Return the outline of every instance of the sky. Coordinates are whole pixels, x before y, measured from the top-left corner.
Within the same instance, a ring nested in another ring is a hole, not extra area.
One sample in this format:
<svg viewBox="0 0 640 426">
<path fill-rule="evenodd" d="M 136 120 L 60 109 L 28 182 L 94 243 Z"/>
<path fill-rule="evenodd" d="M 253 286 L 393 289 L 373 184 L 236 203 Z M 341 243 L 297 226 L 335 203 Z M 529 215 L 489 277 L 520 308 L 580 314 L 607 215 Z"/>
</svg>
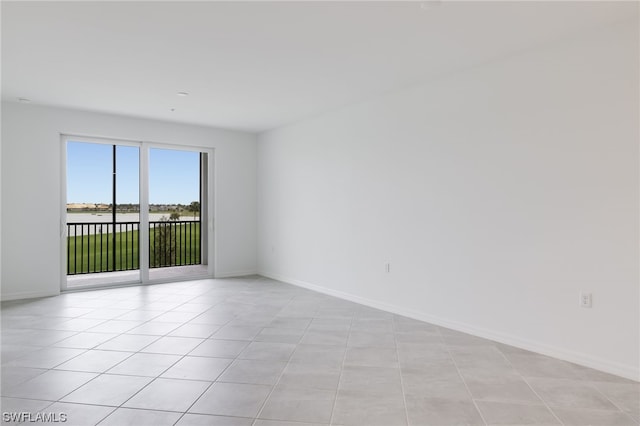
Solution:
<svg viewBox="0 0 640 426">
<path fill-rule="evenodd" d="M 67 145 L 67 203 L 99 203 L 110 204 L 112 199 L 112 145 L 70 141 Z M 149 204 L 188 204 L 199 199 L 199 152 L 150 148 L 149 158 Z M 134 146 L 116 146 L 116 204 L 139 204 L 139 148 Z"/>
</svg>

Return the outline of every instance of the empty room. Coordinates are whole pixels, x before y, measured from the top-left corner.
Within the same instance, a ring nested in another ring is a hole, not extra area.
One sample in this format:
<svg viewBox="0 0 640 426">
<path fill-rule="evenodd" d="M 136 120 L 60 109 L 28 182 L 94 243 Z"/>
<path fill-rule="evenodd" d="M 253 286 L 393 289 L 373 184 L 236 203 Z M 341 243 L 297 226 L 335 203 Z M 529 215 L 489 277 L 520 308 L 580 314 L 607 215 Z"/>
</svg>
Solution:
<svg viewBox="0 0 640 426">
<path fill-rule="evenodd" d="M 633 1 L 285 1 L 120 2 L 2 1 L 0 188 L 1 410 L 2 424 L 279 426 L 640 425 L 640 3 Z"/>
</svg>

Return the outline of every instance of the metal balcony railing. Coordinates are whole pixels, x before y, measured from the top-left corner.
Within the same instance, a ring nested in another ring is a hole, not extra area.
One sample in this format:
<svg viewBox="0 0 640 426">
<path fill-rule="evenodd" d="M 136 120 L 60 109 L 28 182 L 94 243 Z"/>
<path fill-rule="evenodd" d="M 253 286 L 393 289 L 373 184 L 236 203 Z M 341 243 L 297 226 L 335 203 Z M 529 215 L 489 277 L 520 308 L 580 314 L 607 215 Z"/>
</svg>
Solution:
<svg viewBox="0 0 640 426">
<path fill-rule="evenodd" d="M 148 223 L 150 227 L 149 236 L 149 268 L 155 268 L 177 266 L 194 265 L 201 264 L 200 229 L 200 221 L 153 221 Z"/>
<path fill-rule="evenodd" d="M 126 222 L 106 223 L 67 223 L 67 275 L 134 270 L 140 269 L 139 236 L 139 222 Z M 200 221 L 150 221 L 149 226 L 149 268 L 155 268 L 201 264 L 201 255 Z"/>
</svg>

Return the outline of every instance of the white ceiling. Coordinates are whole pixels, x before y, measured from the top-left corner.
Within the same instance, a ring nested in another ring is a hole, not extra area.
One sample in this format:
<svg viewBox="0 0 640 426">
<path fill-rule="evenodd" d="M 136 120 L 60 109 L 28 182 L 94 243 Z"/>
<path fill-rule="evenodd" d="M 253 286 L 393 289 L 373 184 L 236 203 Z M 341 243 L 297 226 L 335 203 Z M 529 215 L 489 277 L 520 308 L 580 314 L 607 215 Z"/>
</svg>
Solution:
<svg viewBox="0 0 640 426">
<path fill-rule="evenodd" d="M 252 131 L 270 129 L 396 89 L 418 83 L 602 25 L 638 17 L 636 2 L 335 2 L 2 2 L 2 99 L 10 102 L 25 97 L 36 103 Z M 178 91 L 190 92 L 189 97 L 176 97 Z"/>
</svg>

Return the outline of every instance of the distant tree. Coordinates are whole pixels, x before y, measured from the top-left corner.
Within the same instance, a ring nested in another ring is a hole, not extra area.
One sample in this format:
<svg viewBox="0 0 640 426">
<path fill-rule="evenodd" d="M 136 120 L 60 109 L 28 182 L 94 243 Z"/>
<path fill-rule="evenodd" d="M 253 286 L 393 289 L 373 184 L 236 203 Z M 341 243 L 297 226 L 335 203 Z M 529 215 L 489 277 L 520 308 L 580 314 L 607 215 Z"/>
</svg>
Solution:
<svg viewBox="0 0 640 426">
<path fill-rule="evenodd" d="M 171 221 L 178 221 L 180 218 L 180 213 L 175 211 L 171 213 L 169 219 Z"/>
<path fill-rule="evenodd" d="M 190 204 L 187 208 L 188 211 L 193 212 L 194 220 L 195 218 L 197 213 L 198 215 L 200 211 L 200 202 L 196 201 L 194 201 L 190 203 Z"/>
</svg>

